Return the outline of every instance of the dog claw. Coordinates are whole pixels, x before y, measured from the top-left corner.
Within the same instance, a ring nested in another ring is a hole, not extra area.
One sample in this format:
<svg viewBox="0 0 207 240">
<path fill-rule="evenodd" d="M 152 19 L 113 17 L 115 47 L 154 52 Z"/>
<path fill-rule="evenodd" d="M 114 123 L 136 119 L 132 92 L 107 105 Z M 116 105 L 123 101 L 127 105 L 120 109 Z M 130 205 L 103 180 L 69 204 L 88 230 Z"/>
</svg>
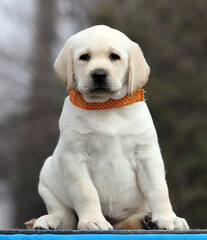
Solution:
<svg viewBox="0 0 207 240">
<path fill-rule="evenodd" d="M 55 228 L 51 227 L 49 227 L 49 230 L 55 230 Z"/>
<path fill-rule="evenodd" d="M 47 230 L 47 229 L 40 227 L 36 227 L 35 230 Z"/>
</svg>

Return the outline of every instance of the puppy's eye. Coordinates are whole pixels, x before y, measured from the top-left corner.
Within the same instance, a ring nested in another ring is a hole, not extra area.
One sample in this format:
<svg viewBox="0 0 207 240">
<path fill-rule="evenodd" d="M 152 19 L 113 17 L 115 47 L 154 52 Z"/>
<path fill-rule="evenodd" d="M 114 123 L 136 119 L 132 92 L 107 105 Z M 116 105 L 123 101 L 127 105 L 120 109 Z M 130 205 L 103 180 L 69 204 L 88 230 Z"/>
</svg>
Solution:
<svg viewBox="0 0 207 240">
<path fill-rule="evenodd" d="M 90 59 L 90 55 L 88 54 L 84 54 L 80 56 L 79 59 L 80 60 L 85 61 L 89 61 Z"/>
<path fill-rule="evenodd" d="M 114 53 L 111 53 L 109 57 L 112 61 L 115 61 L 120 60 L 120 56 Z"/>
</svg>

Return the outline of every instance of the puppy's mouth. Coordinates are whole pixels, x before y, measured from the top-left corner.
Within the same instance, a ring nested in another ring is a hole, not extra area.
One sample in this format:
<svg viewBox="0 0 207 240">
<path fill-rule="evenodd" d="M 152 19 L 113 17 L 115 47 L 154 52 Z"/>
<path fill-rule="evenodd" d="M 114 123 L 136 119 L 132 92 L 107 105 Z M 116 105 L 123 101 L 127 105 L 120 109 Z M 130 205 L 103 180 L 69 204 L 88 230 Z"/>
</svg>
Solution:
<svg viewBox="0 0 207 240">
<path fill-rule="evenodd" d="M 88 91 L 88 95 L 92 97 L 103 97 L 110 96 L 112 93 L 108 87 L 95 87 L 93 88 Z"/>
<path fill-rule="evenodd" d="M 109 89 L 108 89 L 104 87 L 97 87 L 99 88 L 95 88 L 91 90 L 90 90 L 89 94 L 101 94 L 99 95 L 105 94 L 110 92 Z"/>
<path fill-rule="evenodd" d="M 113 94 L 117 92 L 118 91 L 114 91 L 107 86 L 106 87 L 101 86 L 99 87 L 94 87 L 90 88 L 85 91 L 81 91 L 79 90 L 83 95 L 84 99 L 88 102 L 102 102 L 106 101 L 113 96 Z"/>
</svg>

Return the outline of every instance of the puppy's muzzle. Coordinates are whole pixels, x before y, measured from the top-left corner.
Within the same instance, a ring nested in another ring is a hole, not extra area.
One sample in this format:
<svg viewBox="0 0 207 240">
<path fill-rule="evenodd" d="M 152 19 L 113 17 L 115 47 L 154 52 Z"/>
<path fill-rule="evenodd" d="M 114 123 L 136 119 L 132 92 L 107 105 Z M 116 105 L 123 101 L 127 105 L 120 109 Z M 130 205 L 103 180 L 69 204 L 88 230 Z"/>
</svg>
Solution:
<svg viewBox="0 0 207 240">
<path fill-rule="evenodd" d="M 92 81 L 92 86 L 93 86 L 91 90 L 97 92 L 101 93 L 105 91 L 109 91 L 108 90 L 107 82 L 108 74 L 104 69 L 95 69 L 91 74 L 91 78 L 93 82 Z"/>
</svg>

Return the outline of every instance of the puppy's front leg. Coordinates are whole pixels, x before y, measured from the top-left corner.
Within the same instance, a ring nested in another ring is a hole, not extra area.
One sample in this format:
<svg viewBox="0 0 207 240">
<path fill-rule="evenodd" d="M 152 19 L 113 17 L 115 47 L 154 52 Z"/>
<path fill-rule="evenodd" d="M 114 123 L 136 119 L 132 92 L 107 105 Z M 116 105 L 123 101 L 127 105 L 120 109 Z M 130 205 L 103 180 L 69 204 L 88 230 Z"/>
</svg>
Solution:
<svg viewBox="0 0 207 240">
<path fill-rule="evenodd" d="M 113 228 L 109 222 L 107 222 L 102 213 L 101 208 L 99 197 L 96 189 L 93 183 L 90 173 L 88 165 L 88 158 L 87 154 L 77 154 L 72 156 L 67 155 L 67 158 L 64 160 L 70 159 L 70 162 L 63 165 L 67 166 L 65 170 L 65 178 L 67 186 L 73 205 L 74 209 L 79 217 L 78 228 L 80 230 L 111 230 Z"/>
<path fill-rule="evenodd" d="M 156 141 L 150 144 L 140 145 L 137 152 L 137 175 L 138 183 L 142 191 L 146 197 L 150 208 L 152 212 L 152 221 L 157 223 L 159 229 L 178 230 L 189 229 L 188 225 L 185 219 L 180 218 L 176 216 L 172 209 L 172 207 L 169 198 L 168 190 L 165 178 L 164 166 L 163 162 L 158 143 Z"/>
</svg>

